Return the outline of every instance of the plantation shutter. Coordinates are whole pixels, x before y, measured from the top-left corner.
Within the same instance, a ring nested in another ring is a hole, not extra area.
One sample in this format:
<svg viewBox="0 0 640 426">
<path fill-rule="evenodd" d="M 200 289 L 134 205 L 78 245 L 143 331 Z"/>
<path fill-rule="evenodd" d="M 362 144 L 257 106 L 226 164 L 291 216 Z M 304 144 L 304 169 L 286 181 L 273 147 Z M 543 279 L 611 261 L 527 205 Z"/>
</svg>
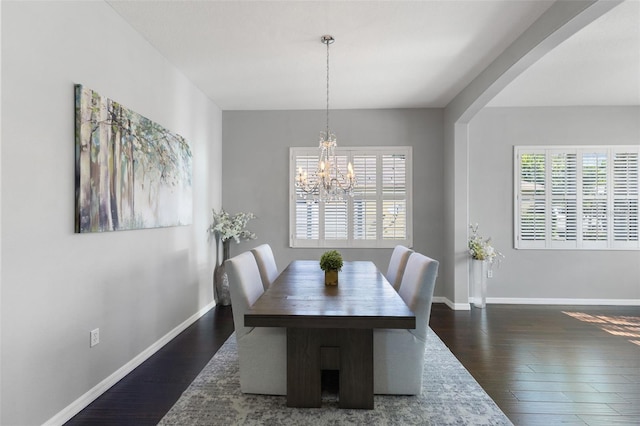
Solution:
<svg viewBox="0 0 640 426">
<path fill-rule="evenodd" d="M 348 217 L 347 212 L 347 201 L 331 201 L 326 203 L 325 202 L 324 233 L 324 238 L 328 240 L 347 240 Z"/>
<path fill-rule="evenodd" d="M 292 205 L 290 216 L 291 247 L 393 247 L 398 244 L 412 246 L 411 231 L 410 187 L 411 179 L 410 159 L 411 147 L 371 147 L 354 149 L 337 148 L 338 164 L 341 171 L 346 172 L 348 161 L 352 162 L 357 182 L 353 196 L 343 201 L 329 201 L 321 203 L 314 203 L 307 199 L 303 191 L 295 187 L 294 182 L 299 169 L 307 173 L 307 178 L 310 182 L 314 179 L 318 161 L 317 148 L 291 148 L 290 174 L 292 189 L 291 193 Z"/>
<path fill-rule="evenodd" d="M 582 238 L 584 243 L 593 248 L 600 247 L 606 247 L 604 243 L 597 244 L 608 240 L 607 193 L 607 154 L 604 152 L 584 152 L 582 155 Z"/>
<path fill-rule="evenodd" d="M 406 156 L 401 154 L 383 154 L 382 159 L 382 208 L 383 212 L 382 217 L 382 238 L 386 240 L 401 240 L 406 238 L 406 215 L 407 209 L 406 202 L 407 198 L 406 183 Z"/>
<path fill-rule="evenodd" d="M 377 225 L 378 205 L 378 193 L 377 189 L 378 183 L 377 166 L 378 156 L 370 154 L 355 154 L 353 160 L 353 165 L 355 174 L 357 178 L 357 187 L 354 194 L 353 201 L 353 216 L 354 220 L 353 229 L 353 240 L 376 240 L 378 237 Z"/>
<path fill-rule="evenodd" d="M 517 204 L 516 208 L 519 219 L 516 232 L 517 238 L 515 247 L 543 247 L 546 239 L 546 173 L 545 154 L 541 152 L 527 152 L 515 157 L 520 160 L 517 165 L 518 175 L 517 185 L 519 192 L 516 196 Z"/>
<path fill-rule="evenodd" d="M 515 183 L 514 188 L 515 248 L 639 249 L 640 249 L 639 211 L 640 193 L 640 146 L 557 146 L 553 147 L 515 147 Z"/>
<path fill-rule="evenodd" d="M 325 203 L 323 229 L 324 227 L 324 240 L 342 240 L 346 241 L 348 237 L 348 200 L 342 201 L 332 201 Z M 346 174 L 347 166 L 350 160 L 346 155 L 336 155 L 336 158 L 338 169 Z M 343 180 L 344 176 L 339 178 Z"/>
<path fill-rule="evenodd" d="M 551 159 L 551 239 L 556 246 L 576 247 L 577 234 L 577 153 L 551 152 Z"/>
<path fill-rule="evenodd" d="M 320 215 L 319 204 L 308 202 L 302 190 L 296 188 L 295 199 L 295 222 L 296 226 L 295 231 L 296 238 L 302 240 L 318 240 L 320 229 Z M 298 155 L 295 159 L 295 171 L 301 170 L 306 173 L 311 184 L 316 184 L 315 173 L 319 159 L 317 155 Z"/>
<path fill-rule="evenodd" d="M 639 210 L 640 188 L 640 177 L 639 152 L 626 152 L 622 150 L 616 150 L 613 155 L 613 235 L 614 245 L 621 247 L 631 247 L 638 245 L 639 237 Z"/>
</svg>

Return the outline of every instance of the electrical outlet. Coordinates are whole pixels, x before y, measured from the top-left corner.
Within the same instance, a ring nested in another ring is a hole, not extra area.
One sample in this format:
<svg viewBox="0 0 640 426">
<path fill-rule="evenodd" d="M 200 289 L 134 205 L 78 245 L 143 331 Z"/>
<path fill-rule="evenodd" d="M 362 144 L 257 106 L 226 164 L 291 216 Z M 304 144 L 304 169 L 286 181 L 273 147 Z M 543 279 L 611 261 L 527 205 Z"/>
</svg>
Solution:
<svg viewBox="0 0 640 426">
<path fill-rule="evenodd" d="M 493 272 L 490 268 L 487 272 L 487 276 L 488 278 L 492 278 L 493 276 Z"/>
<path fill-rule="evenodd" d="M 99 328 L 96 328 L 90 332 L 90 347 L 93 347 L 99 344 Z"/>
</svg>

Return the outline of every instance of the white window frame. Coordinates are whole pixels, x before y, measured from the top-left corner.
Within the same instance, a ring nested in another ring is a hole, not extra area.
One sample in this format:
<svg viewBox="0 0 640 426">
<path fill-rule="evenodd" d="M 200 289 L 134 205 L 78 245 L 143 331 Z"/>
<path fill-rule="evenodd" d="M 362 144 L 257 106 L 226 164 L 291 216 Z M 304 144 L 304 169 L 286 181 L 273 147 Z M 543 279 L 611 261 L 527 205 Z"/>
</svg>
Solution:
<svg viewBox="0 0 640 426">
<path fill-rule="evenodd" d="M 640 203 L 640 194 L 632 193 L 630 197 L 617 197 L 614 193 L 614 155 L 622 153 L 628 153 L 637 155 L 640 162 L 640 146 L 632 145 L 608 145 L 604 146 L 586 145 L 555 146 L 514 146 L 514 248 L 519 249 L 546 249 L 597 250 L 640 250 L 640 237 L 635 241 L 617 241 L 614 237 L 614 201 L 630 199 Z M 559 240 L 552 239 L 552 215 L 551 202 L 553 195 L 551 190 L 552 174 L 551 160 L 553 154 L 576 154 L 576 188 L 575 192 L 576 208 L 576 234 L 575 241 Z M 544 199 L 544 238 L 533 240 L 521 240 L 522 221 L 520 204 L 522 199 L 521 166 L 521 158 L 522 154 L 540 154 L 544 156 L 545 171 L 544 186 L 544 195 L 537 197 L 538 201 Z M 596 241 L 585 239 L 583 234 L 584 224 L 583 218 L 584 200 L 588 198 L 583 192 L 583 154 L 596 154 L 606 156 L 606 183 L 603 192 L 607 194 L 599 197 L 606 200 L 606 238 Z M 632 180 L 639 179 L 635 182 L 636 188 L 640 188 L 640 173 L 636 173 Z"/>
<path fill-rule="evenodd" d="M 347 156 L 347 161 L 353 162 L 353 155 L 376 155 L 378 163 L 376 170 L 378 177 L 376 181 L 378 186 L 382 181 L 381 176 L 382 172 L 381 161 L 382 155 L 404 155 L 406 159 L 405 165 L 406 205 L 406 239 L 383 239 L 379 237 L 375 240 L 353 239 L 354 221 L 353 209 L 354 205 L 352 197 L 347 197 L 347 208 L 348 216 L 347 239 L 324 239 L 323 234 L 323 203 L 320 203 L 319 216 L 320 230 L 318 239 L 296 239 L 296 197 L 295 178 L 297 173 L 296 166 L 296 157 L 301 156 L 318 156 L 318 147 L 290 147 L 289 200 L 290 247 L 295 248 L 392 248 L 399 244 L 409 247 L 413 246 L 412 159 L 412 146 L 381 146 L 376 147 L 336 147 L 337 156 Z M 378 187 L 377 202 L 378 206 L 376 211 L 379 216 L 377 221 L 378 229 L 377 236 L 382 235 L 381 226 L 382 204 L 383 198 Z M 356 179 L 360 178 L 356 171 Z"/>
</svg>

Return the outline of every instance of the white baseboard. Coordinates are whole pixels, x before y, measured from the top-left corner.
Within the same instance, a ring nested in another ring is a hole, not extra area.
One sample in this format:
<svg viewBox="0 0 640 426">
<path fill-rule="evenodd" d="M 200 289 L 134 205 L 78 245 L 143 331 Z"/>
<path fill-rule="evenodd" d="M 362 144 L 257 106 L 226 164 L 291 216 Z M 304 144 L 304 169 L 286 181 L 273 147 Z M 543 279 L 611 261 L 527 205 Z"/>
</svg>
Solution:
<svg viewBox="0 0 640 426">
<path fill-rule="evenodd" d="M 609 306 L 640 306 L 640 299 L 579 299 L 557 298 L 487 298 L 486 304 L 504 304 L 527 305 L 570 305 Z M 453 310 L 470 310 L 474 299 L 469 297 L 469 303 L 455 303 L 445 297 L 439 297 L 433 296 L 433 303 L 443 303 Z"/>
<path fill-rule="evenodd" d="M 487 304 L 518 304 L 541 305 L 591 305 L 614 306 L 640 306 L 640 299 L 581 299 L 559 298 L 487 298 Z"/>
<path fill-rule="evenodd" d="M 192 324 L 215 306 L 215 300 L 204 307 L 150 346 L 134 358 L 87 392 L 47 421 L 43 425 L 47 426 L 62 425 L 65 423 L 132 371 Z"/>
<path fill-rule="evenodd" d="M 432 300 L 435 303 L 443 303 L 447 305 L 450 309 L 455 310 L 470 310 L 470 304 L 468 303 L 455 303 L 449 300 L 448 298 L 440 296 L 434 296 Z"/>
</svg>

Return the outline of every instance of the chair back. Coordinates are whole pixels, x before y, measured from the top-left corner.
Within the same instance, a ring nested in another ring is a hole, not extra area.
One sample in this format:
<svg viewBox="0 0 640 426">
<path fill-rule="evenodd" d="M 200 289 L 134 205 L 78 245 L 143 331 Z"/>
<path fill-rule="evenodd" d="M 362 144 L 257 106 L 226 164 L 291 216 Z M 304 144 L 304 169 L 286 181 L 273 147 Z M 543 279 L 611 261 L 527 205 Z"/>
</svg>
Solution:
<svg viewBox="0 0 640 426">
<path fill-rule="evenodd" d="M 390 259 L 386 276 L 387 279 L 397 292 L 398 291 L 402 282 L 402 279 L 407 262 L 413 250 L 401 245 L 397 245 L 393 251 Z"/>
<path fill-rule="evenodd" d="M 228 276 L 230 293 L 232 305 L 235 330 L 237 339 L 239 339 L 253 329 L 244 325 L 244 316 L 246 312 L 264 292 L 257 263 L 251 252 L 247 251 L 243 253 L 225 261 L 225 270 Z"/>
<path fill-rule="evenodd" d="M 256 247 L 251 250 L 258 265 L 264 290 L 266 290 L 277 277 L 278 276 L 278 272 L 273 252 L 269 244 L 263 244 L 257 247 Z"/>
<path fill-rule="evenodd" d="M 416 330 L 410 330 L 415 336 L 424 341 L 426 339 L 433 295 L 439 262 L 421 254 L 415 252 L 410 255 L 404 272 L 399 294 L 416 316 Z"/>
</svg>

